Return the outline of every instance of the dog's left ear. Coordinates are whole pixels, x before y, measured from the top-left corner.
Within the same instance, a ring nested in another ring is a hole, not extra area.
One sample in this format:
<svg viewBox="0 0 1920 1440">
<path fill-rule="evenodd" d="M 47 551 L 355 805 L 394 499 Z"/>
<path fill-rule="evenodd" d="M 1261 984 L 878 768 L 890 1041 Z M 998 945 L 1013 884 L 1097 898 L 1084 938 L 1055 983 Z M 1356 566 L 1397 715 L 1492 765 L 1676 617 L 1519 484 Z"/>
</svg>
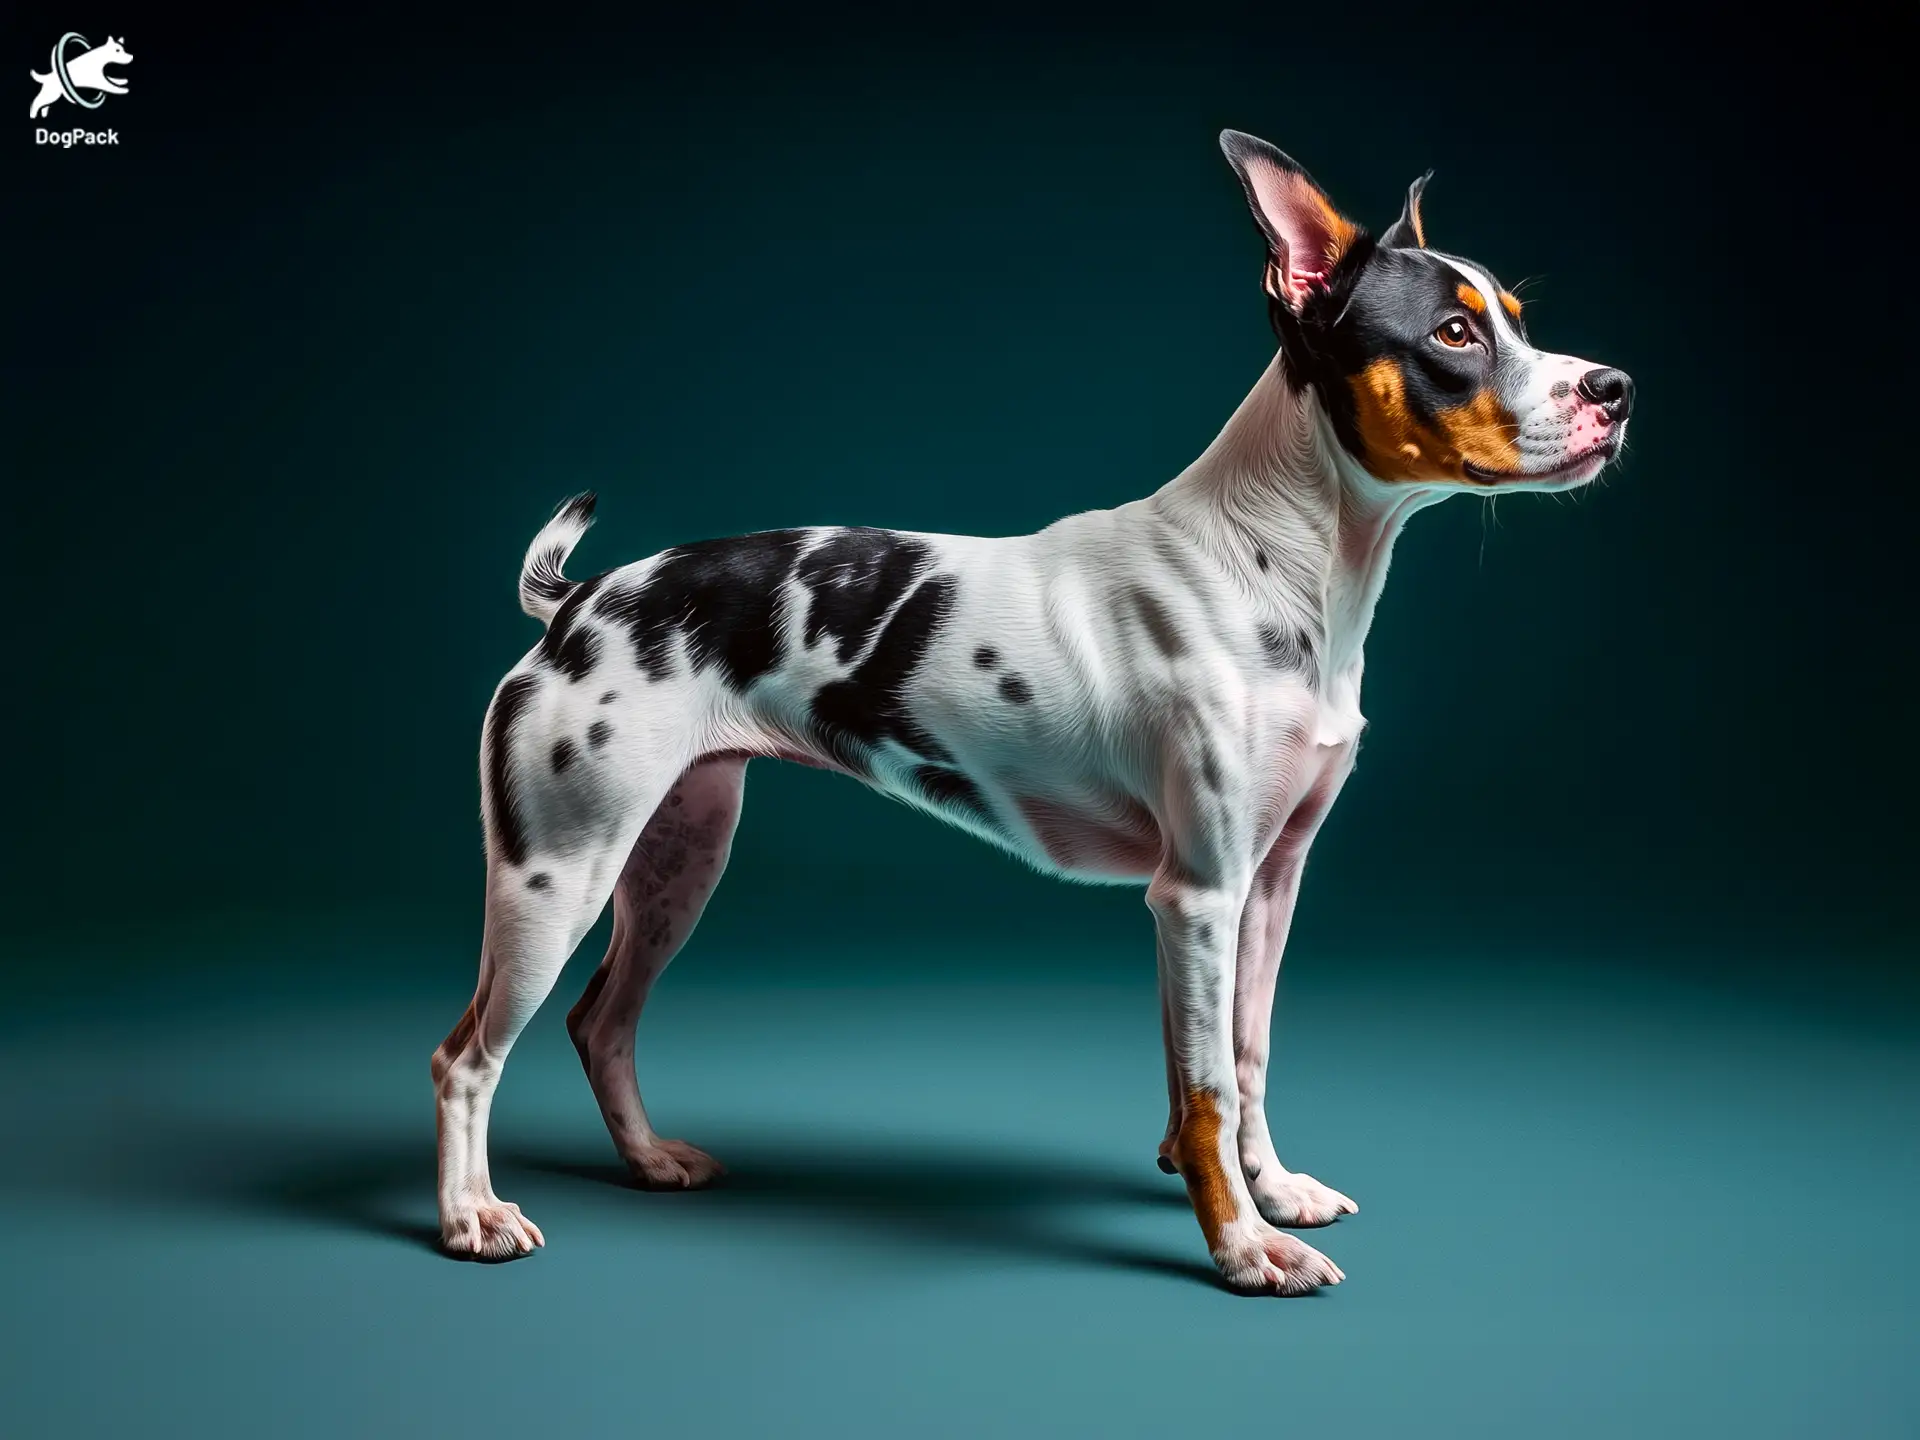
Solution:
<svg viewBox="0 0 1920 1440">
<path fill-rule="evenodd" d="M 1380 236 L 1379 243 L 1383 248 L 1425 248 L 1426 242 L 1421 212 L 1421 198 L 1434 172 L 1430 170 L 1410 184 L 1401 217 Z"/>
<path fill-rule="evenodd" d="M 1335 265 L 1363 231 L 1344 217 L 1300 165 L 1269 143 L 1242 132 L 1227 130 L 1221 133 L 1220 142 L 1244 189 L 1257 224 L 1268 242 L 1269 258 L 1264 287 L 1270 295 L 1297 311 L 1316 288 L 1324 288 Z"/>
</svg>

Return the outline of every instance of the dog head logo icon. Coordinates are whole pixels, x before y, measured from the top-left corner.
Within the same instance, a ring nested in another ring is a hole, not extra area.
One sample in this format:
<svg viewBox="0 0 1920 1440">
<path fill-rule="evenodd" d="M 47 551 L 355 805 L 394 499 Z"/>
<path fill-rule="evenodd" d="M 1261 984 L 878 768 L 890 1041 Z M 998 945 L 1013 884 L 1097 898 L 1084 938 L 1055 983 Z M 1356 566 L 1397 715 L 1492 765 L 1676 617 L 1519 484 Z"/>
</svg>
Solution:
<svg viewBox="0 0 1920 1440">
<path fill-rule="evenodd" d="M 49 73 L 30 72 L 31 78 L 41 86 L 30 108 L 30 118 L 40 118 L 47 114 L 52 105 L 64 98 L 85 109 L 97 109 L 107 96 L 128 93 L 127 81 L 106 74 L 107 66 L 129 63 L 134 58 L 119 39 L 110 36 L 104 45 L 89 48 L 90 42 L 76 32 L 68 32 L 52 47 Z M 82 94 L 86 91 L 96 92 L 90 99 Z"/>
</svg>

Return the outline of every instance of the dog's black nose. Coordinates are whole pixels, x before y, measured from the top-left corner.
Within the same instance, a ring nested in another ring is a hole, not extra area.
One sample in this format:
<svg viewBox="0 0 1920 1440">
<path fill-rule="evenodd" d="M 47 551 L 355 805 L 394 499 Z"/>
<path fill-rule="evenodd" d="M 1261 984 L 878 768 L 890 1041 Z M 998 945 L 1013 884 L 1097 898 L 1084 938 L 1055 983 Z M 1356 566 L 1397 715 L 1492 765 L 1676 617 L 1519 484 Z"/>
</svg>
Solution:
<svg viewBox="0 0 1920 1440">
<path fill-rule="evenodd" d="M 1577 392 L 1582 398 L 1598 406 L 1615 422 L 1628 419 L 1632 406 L 1634 387 L 1631 377 L 1620 369 L 1602 368 L 1587 372 L 1577 384 Z"/>
</svg>

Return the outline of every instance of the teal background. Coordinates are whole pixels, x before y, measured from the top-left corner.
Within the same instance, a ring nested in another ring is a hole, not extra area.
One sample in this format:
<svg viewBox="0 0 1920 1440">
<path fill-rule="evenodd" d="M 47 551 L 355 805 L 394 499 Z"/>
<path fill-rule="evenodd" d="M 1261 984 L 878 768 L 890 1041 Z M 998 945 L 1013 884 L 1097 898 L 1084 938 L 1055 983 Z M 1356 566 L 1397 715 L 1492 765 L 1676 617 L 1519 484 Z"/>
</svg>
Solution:
<svg viewBox="0 0 1920 1440">
<path fill-rule="evenodd" d="M 1219 1423 L 1390 1434 L 1911 1434 L 1919 1424 L 1910 1218 L 1919 1071 L 1912 972 L 1911 314 L 1897 262 L 1907 190 L 1883 45 L 1837 10 L 1813 34 L 1740 43 L 1688 19 L 1371 7 L 1347 16 L 1201 8 L 1086 23 L 1039 13 L 559 13 L 520 20 L 292 7 L 263 19 L 76 17 L 34 5 L 6 19 L 4 54 L 32 69 L 64 28 L 127 34 L 132 92 L 78 121 L 121 131 L 111 151 L 6 146 L 11 248 L 0 392 L 12 599 L 0 1062 L 0 1211 L 16 1243 L 0 1306 L 8 1434 L 515 1433 L 669 1425 L 721 1433 L 1185 1435 Z M 1149 492 L 1199 453 L 1270 356 L 1253 231 L 1213 136 L 1229 124 L 1286 147 L 1361 221 L 1383 226 L 1426 166 L 1431 236 L 1524 287 L 1536 340 L 1629 369 L 1640 387 L 1631 454 L 1595 493 L 1444 506 L 1409 527 L 1370 642 L 1364 760 L 1317 846 L 1282 990 L 1274 1113 L 1283 1156 L 1358 1197 L 1363 1212 L 1316 1239 L 1353 1278 L 1311 1303 L 1240 1303 L 1211 1286 L 1196 1227 L 1151 1160 L 1164 1116 L 1148 920 L 1134 892 L 1064 887 L 831 776 L 757 765 L 729 879 L 642 1026 L 641 1075 L 657 1118 L 733 1164 L 733 1183 L 706 1196 L 624 1192 L 560 1023 L 603 940 L 592 937 L 515 1056 L 495 1115 L 500 1184 L 547 1228 L 549 1249 L 511 1268 L 458 1267 L 433 1255 L 429 1052 L 467 999 L 479 940 L 478 726 L 491 686 L 538 634 L 513 601 L 519 556 L 554 502 L 587 486 L 603 496 L 579 574 L 701 536 L 824 521 L 1005 534 Z"/>
</svg>

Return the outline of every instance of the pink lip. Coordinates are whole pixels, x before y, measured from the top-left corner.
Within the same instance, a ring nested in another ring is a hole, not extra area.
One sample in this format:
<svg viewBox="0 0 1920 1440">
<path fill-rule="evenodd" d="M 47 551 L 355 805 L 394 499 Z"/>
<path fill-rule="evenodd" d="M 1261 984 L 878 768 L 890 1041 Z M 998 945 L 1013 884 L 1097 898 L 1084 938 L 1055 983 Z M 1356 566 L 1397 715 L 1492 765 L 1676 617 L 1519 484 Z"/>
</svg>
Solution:
<svg viewBox="0 0 1920 1440">
<path fill-rule="evenodd" d="M 1612 440 L 1606 440 L 1555 467 L 1546 470 L 1506 472 L 1486 470 L 1468 463 L 1464 466 L 1468 474 L 1475 479 L 1490 482 L 1511 481 L 1540 481 L 1566 478 L 1596 461 L 1603 465 L 1615 455 L 1616 447 Z"/>
</svg>

